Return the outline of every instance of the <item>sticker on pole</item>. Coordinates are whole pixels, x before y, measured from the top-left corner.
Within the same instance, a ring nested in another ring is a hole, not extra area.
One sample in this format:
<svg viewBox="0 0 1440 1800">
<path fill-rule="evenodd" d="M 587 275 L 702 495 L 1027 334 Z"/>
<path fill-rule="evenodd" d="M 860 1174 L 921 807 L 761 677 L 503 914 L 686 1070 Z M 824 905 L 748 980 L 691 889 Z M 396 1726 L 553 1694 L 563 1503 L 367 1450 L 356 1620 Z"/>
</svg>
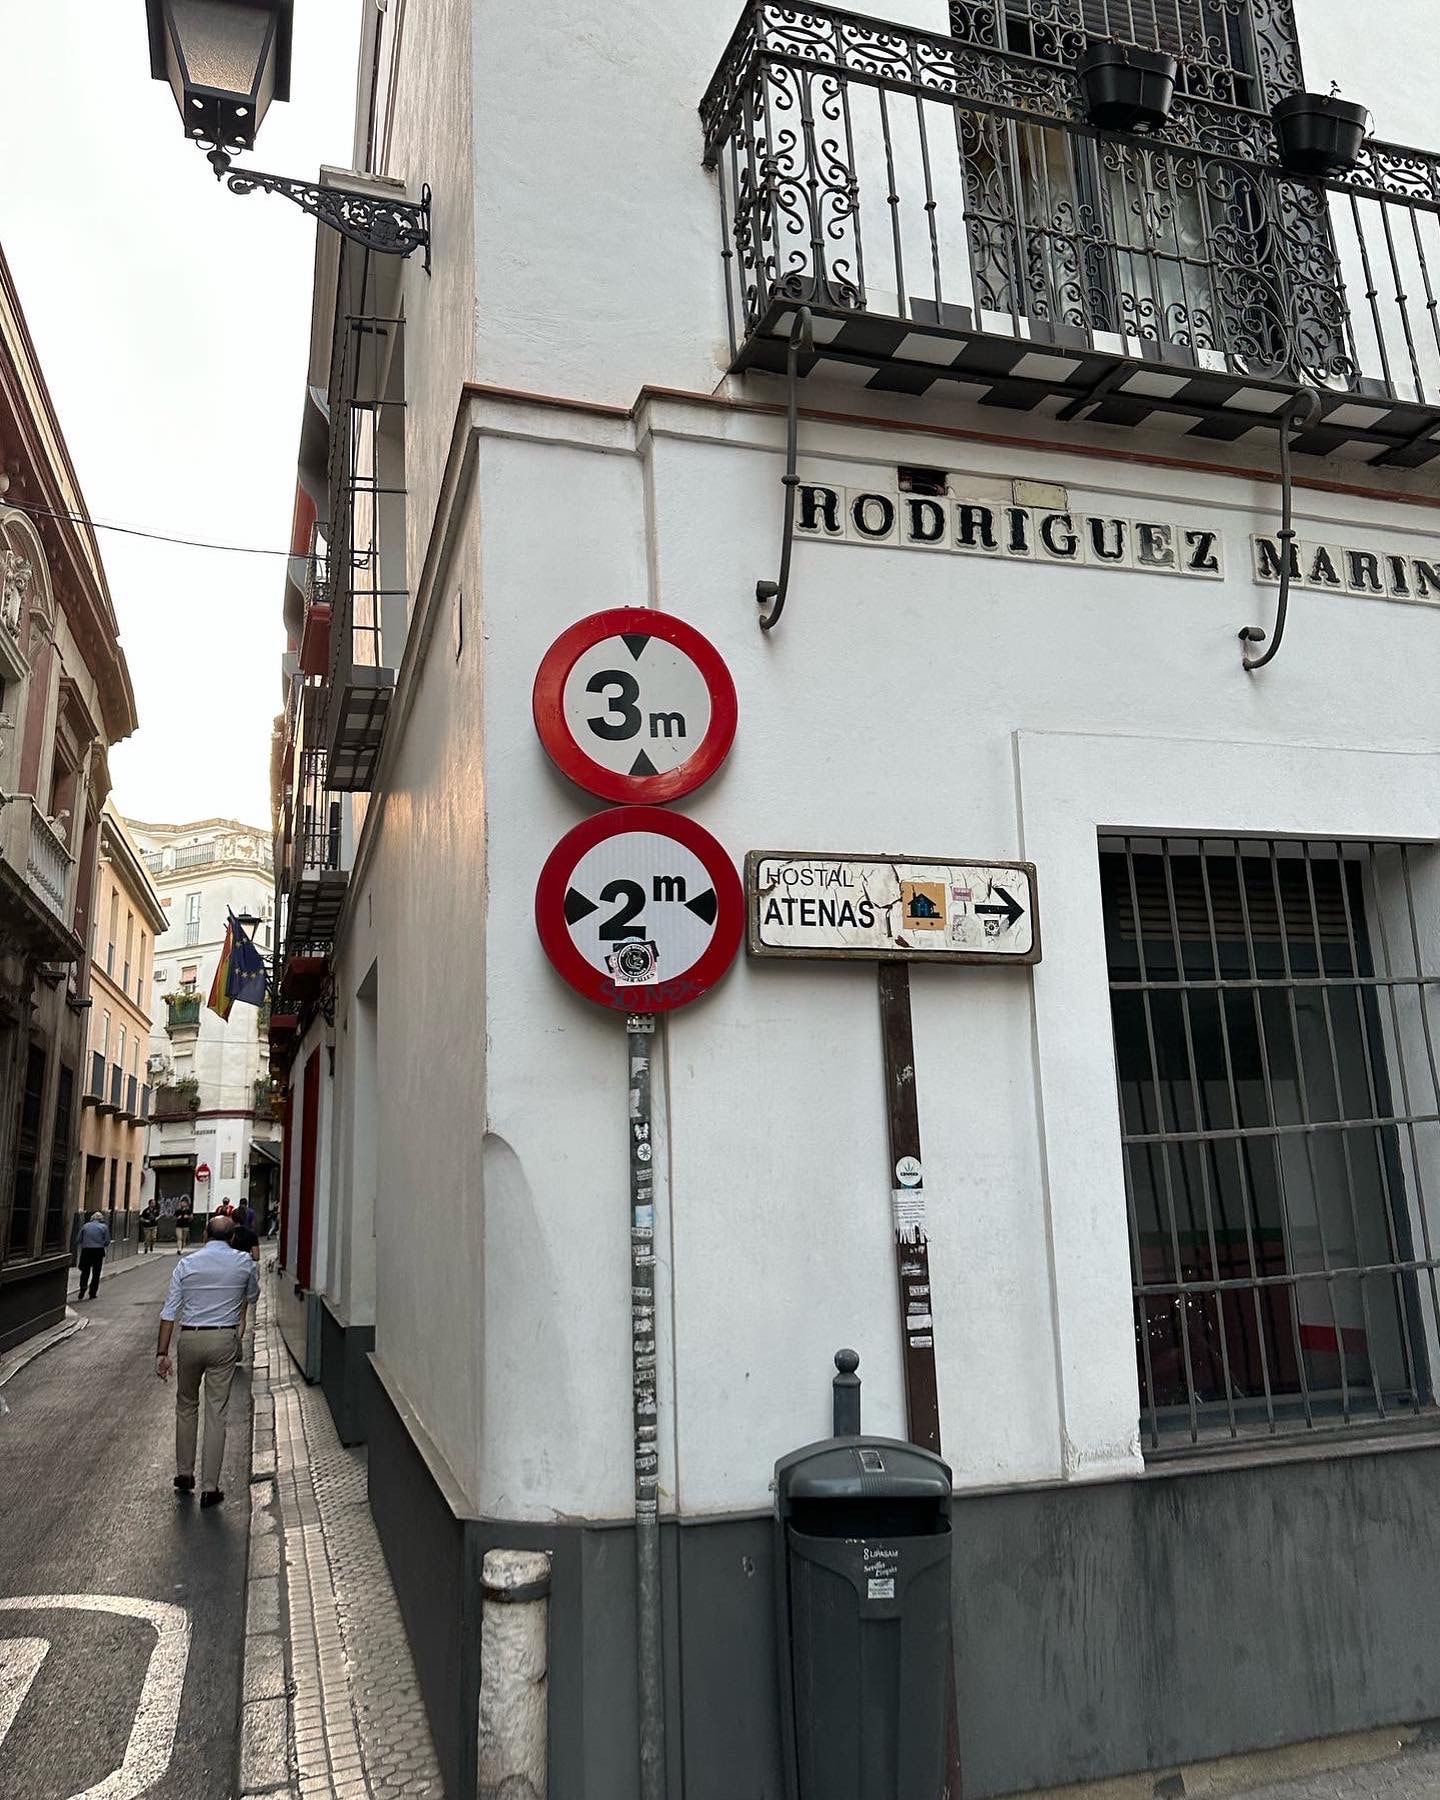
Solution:
<svg viewBox="0 0 1440 1800">
<path fill-rule="evenodd" d="M 535 919 L 542 946 L 555 969 L 583 998 L 619 1012 L 646 1013 L 671 1010 L 701 997 L 725 973 L 737 954 L 744 930 L 744 897 L 738 874 L 723 846 L 693 820 L 655 808 L 630 806 L 598 814 L 570 830 L 547 858 L 536 888 Z"/>
<path fill-rule="evenodd" d="M 587 617 L 563 632 L 543 658 L 533 687 L 533 716 L 546 752 L 566 776 L 587 791 L 607 800 L 651 804 L 671 801 L 696 789 L 714 773 L 729 751 L 736 729 L 737 703 L 733 680 L 718 652 L 700 632 L 680 618 L 646 608 L 611 609 Z"/>
</svg>

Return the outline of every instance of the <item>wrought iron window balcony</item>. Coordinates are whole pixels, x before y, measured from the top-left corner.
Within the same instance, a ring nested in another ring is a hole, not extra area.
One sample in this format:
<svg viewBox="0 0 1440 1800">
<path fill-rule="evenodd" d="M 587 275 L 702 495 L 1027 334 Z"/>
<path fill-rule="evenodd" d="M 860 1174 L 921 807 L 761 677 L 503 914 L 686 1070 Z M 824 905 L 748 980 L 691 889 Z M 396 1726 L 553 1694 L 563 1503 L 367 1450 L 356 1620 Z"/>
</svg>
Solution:
<svg viewBox="0 0 1440 1800">
<path fill-rule="evenodd" d="M 26 795 L 0 796 L 0 895 L 5 923 L 23 941 L 52 962 L 79 963 L 84 946 L 69 924 L 69 897 L 74 858 L 33 797 Z"/>
<path fill-rule="evenodd" d="M 177 1032 L 197 1031 L 200 1020 L 201 996 L 197 993 L 183 994 L 174 998 L 167 998 L 167 1033 L 173 1036 Z"/>
<path fill-rule="evenodd" d="M 348 887 L 341 798 L 331 790 L 325 750 L 305 749 L 300 752 L 299 776 L 294 798 L 294 827 L 291 841 L 288 891 L 287 942 L 331 942 Z"/>
<path fill-rule="evenodd" d="M 1089 125 L 1059 31 L 1004 32 L 1015 6 L 980 0 L 952 7 L 956 36 L 929 34 L 821 6 L 751 0 L 701 105 L 706 164 L 718 170 L 733 368 L 782 371 L 797 306 L 811 309 L 814 341 L 799 370 L 839 375 L 881 394 L 922 394 L 943 383 L 980 404 L 1132 426 L 1164 413 L 1190 435 L 1232 441 L 1271 421 L 1302 385 L 1320 393 L 1321 412 L 1295 442 L 1297 452 L 1416 467 L 1440 454 L 1440 156 L 1367 139 L 1357 169 L 1342 179 L 1302 180 L 1278 164 L 1269 114 L 1235 100 L 1271 104 L 1299 70 L 1241 84 L 1193 78 L 1155 136 L 1099 133 Z"/>
</svg>

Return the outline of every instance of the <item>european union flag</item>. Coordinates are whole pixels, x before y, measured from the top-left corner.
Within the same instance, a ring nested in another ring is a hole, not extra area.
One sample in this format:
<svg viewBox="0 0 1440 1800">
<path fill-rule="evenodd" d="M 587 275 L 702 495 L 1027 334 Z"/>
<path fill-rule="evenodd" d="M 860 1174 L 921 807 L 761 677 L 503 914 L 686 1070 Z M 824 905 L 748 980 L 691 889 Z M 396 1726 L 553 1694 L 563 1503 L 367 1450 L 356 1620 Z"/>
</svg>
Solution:
<svg viewBox="0 0 1440 1800">
<path fill-rule="evenodd" d="M 231 915 L 231 943 L 225 990 L 228 999 L 260 1007 L 265 1002 L 267 991 L 266 969 L 263 957 L 243 928 Z"/>
</svg>

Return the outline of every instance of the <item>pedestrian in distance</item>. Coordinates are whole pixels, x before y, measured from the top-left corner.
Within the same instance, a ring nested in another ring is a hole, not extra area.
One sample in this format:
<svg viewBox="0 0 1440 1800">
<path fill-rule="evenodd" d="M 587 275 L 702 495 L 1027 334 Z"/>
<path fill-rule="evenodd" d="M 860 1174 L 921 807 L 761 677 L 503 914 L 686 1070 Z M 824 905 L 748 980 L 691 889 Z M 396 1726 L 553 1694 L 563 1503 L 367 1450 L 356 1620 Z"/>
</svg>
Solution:
<svg viewBox="0 0 1440 1800">
<path fill-rule="evenodd" d="M 189 1195 L 183 1195 L 177 1201 L 174 1217 L 178 1253 L 183 1256 L 187 1249 L 193 1218 L 193 1203 Z"/>
<path fill-rule="evenodd" d="M 109 1231 L 100 1212 L 94 1211 L 79 1232 L 79 1289 L 77 1300 L 86 1299 L 87 1281 L 89 1285 L 89 1299 L 96 1296 L 103 1262 L 111 1240 Z"/>
<path fill-rule="evenodd" d="M 241 1203 L 234 1213 L 234 1221 L 237 1227 L 243 1228 L 249 1231 L 258 1233 L 258 1216 L 248 1200 L 242 1197 Z"/>
<path fill-rule="evenodd" d="M 164 1380 L 177 1371 L 175 1491 L 182 1496 L 194 1491 L 200 1400 L 203 1387 L 205 1413 L 200 1502 L 202 1508 L 214 1507 L 225 1499 L 219 1483 L 223 1460 L 231 1385 L 239 1359 L 241 1327 L 248 1307 L 259 1298 L 258 1267 L 249 1254 L 232 1247 L 230 1220 L 216 1213 L 207 1223 L 205 1242 L 195 1253 L 177 1262 L 161 1312 L 156 1351 L 156 1376 Z M 175 1332 L 180 1334 L 175 1358 L 170 1353 Z"/>
<path fill-rule="evenodd" d="M 233 1221 L 235 1214 L 235 1209 L 232 1202 L 228 1198 L 221 1203 L 217 1210 L 219 1215 L 229 1218 Z"/>
<path fill-rule="evenodd" d="M 154 1253 L 156 1243 L 160 1213 L 158 1204 L 153 1200 L 139 1213 L 139 1223 L 141 1230 L 142 1254 Z"/>
</svg>

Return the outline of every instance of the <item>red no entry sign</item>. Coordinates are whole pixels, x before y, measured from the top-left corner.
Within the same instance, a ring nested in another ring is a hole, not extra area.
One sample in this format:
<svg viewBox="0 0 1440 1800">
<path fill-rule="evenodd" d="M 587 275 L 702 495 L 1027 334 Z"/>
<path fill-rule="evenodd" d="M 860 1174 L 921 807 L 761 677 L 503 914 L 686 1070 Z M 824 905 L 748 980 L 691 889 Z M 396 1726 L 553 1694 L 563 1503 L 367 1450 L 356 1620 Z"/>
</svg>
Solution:
<svg viewBox="0 0 1440 1800">
<path fill-rule="evenodd" d="M 651 807 L 627 806 L 593 816 L 568 832 L 548 857 L 536 886 L 535 915 L 540 941 L 557 972 L 586 999 L 619 1012 L 648 1013 L 672 1010 L 699 998 L 724 974 L 738 951 L 744 928 L 744 894 L 732 861 L 717 840 L 692 820 Z"/>
<path fill-rule="evenodd" d="M 737 707 L 734 683 L 720 655 L 702 634 L 682 619 L 646 608 L 619 608 L 593 614 L 561 633 L 542 661 L 534 686 L 533 714 L 542 743 L 560 770 L 584 789 L 609 801 L 665 803 L 694 790 L 712 775 L 728 753 L 736 729 Z"/>
</svg>

